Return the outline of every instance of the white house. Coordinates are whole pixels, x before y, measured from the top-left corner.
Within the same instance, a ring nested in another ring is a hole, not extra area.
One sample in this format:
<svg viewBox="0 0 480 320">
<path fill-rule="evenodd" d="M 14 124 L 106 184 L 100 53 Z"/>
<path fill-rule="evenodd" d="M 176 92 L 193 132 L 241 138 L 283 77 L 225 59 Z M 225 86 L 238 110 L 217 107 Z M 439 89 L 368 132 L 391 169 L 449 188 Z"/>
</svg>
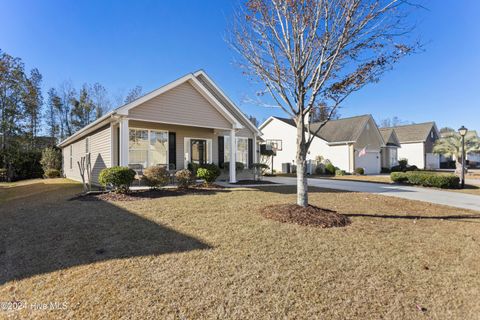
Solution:
<svg viewBox="0 0 480 320">
<path fill-rule="evenodd" d="M 381 150 L 382 168 L 390 169 L 394 166 L 398 165 L 398 148 L 401 148 L 400 143 L 394 129 L 390 128 L 379 128 L 380 132 L 384 141 L 385 145 Z"/>
<path fill-rule="evenodd" d="M 440 159 L 439 155 L 433 153 L 433 147 L 436 141 L 439 137 L 439 133 L 437 128 L 435 122 L 427 122 L 423 123 L 398 126 L 384 129 L 393 129 L 397 136 L 401 146 L 398 150 L 398 159 L 407 159 L 409 165 L 414 165 L 421 169 L 438 169 L 440 166 Z"/>
<path fill-rule="evenodd" d="M 381 150 L 385 145 L 381 135 L 377 126 L 371 115 L 363 115 L 359 116 L 328 121 L 320 130 L 315 137 L 312 143 L 307 156 L 307 160 L 314 160 L 318 156 L 322 156 L 331 161 L 333 165 L 347 172 L 354 172 L 355 168 L 364 168 L 366 174 L 376 174 L 380 173 L 381 167 Z M 273 169 L 278 172 L 281 172 L 283 163 L 295 164 L 296 140 L 296 127 L 293 120 L 279 117 L 269 117 L 259 128 L 262 133 L 262 137 L 268 145 L 274 143 L 279 146 L 273 161 Z M 310 127 L 310 132 L 315 132 L 320 123 L 313 123 Z"/>
</svg>

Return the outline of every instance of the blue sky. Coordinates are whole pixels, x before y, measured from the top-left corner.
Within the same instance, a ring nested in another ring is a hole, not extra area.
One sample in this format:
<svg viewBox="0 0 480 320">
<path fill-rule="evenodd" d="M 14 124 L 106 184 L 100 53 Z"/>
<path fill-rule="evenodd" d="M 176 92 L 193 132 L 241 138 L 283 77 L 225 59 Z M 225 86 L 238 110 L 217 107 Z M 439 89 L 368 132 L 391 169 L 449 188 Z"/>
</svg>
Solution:
<svg viewBox="0 0 480 320">
<path fill-rule="evenodd" d="M 235 55 L 228 47 L 224 40 L 227 24 L 237 0 L 179 1 L 68 1 L 0 0 L 0 49 L 12 55 L 21 57 L 28 68 L 37 67 L 43 73 L 45 90 L 69 78 L 78 88 L 83 83 L 101 82 L 114 95 L 125 94 L 128 89 L 140 84 L 147 92 L 192 71 L 204 69 L 241 108 L 244 112 L 255 115 L 260 121 L 271 115 L 284 115 L 281 111 L 244 102 L 246 97 L 255 97 L 255 88 L 233 62 Z M 376 84 L 370 85 L 360 92 L 354 94 L 345 102 L 341 111 L 342 117 L 370 113 L 378 120 L 395 116 L 405 120 L 417 122 L 435 120 L 440 128 L 447 125 L 456 128 L 465 125 L 469 128 L 480 130 L 480 21 L 478 17 L 480 1 L 472 0 L 457 1 L 453 0 L 441 1 L 421 1 L 429 10 L 419 12 L 415 18 L 418 23 L 416 33 L 425 44 L 425 52 L 406 58 Z"/>
</svg>

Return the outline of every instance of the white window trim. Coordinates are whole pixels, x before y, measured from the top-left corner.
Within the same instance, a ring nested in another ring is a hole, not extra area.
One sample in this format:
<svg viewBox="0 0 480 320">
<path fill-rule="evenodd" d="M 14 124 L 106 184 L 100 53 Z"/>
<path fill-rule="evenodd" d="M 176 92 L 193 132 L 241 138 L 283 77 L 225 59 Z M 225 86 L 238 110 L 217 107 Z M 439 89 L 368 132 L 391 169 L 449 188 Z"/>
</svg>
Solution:
<svg viewBox="0 0 480 320">
<path fill-rule="evenodd" d="M 243 139 L 246 140 L 246 144 L 247 148 L 246 149 L 247 157 L 247 161 L 246 165 L 244 162 L 245 168 L 248 168 L 248 161 L 249 157 L 248 142 L 249 138 L 247 137 L 241 137 L 237 136 L 235 140 L 235 154 L 237 155 L 236 158 L 237 161 L 235 162 L 239 162 L 238 159 L 238 143 L 239 139 Z M 228 140 L 226 138 L 230 139 L 230 136 L 226 135 L 227 136 L 224 136 L 224 149 L 226 145 L 230 145 L 230 143 L 227 144 L 225 141 Z M 229 158 L 227 161 L 225 151 L 224 154 L 224 162 L 229 162 L 230 160 Z M 231 153 L 231 150 L 230 151 Z"/>
<path fill-rule="evenodd" d="M 128 129 L 129 135 L 129 139 L 130 139 L 130 130 L 143 130 L 147 131 L 147 134 L 148 146 L 150 146 L 150 135 L 151 131 L 159 132 L 163 132 L 167 133 L 167 138 L 166 159 L 166 166 L 168 170 L 170 164 L 169 161 L 169 132 L 168 130 L 156 129 L 150 129 L 138 127 L 129 127 Z M 146 163 L 147 161 L 147 168 L 150 161 L 149 156 L 150 158 L 150 150 L 148 147 L 147 152 L 147 158 Z M 128 153 L 132 150 L 141 150 L 139 149 L 130 149 L 130 145 L 129 147 L 130 140 L 126 141 L 128 142 L 127 148 L 128 146 Z M 128 165 L 130 165 L 130 155 L 129 158 Z"/>
</svg>

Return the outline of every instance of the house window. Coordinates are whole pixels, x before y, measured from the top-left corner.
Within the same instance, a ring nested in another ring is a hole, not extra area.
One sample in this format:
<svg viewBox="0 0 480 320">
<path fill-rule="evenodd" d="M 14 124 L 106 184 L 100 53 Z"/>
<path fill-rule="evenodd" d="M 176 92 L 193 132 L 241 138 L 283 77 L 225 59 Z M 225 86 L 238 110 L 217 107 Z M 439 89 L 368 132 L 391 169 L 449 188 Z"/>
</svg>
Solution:
<svg viewBox="0 0 480 320">
<path fill-rule="evenodd" d="M 145 168 L 156 165 L 168 165 L 168 131 L 162 131 L 142 129 L 129 129 L 129 164 L 138 164 Z"/>
<path fill-rule="evenodd" d="M 85 140 L 85 153 L 88 154 L 89 152 L 89 140 L 88 136 Z"/>
<path fill-rule="evenodd" d="M 240 137 L 236 137 L 236 161 L 244 164 L 247 169 L 248 166 L 248 138 Z M 230 137 L 225 135 L 224 140 L 224 161 L 229 163 L 230 159 Z"/>
<path fill-rule="evenodd" d="M 73 167 L 73 149 L 72 147 L 74 146 L 70 145 L 69 150 L 69 168 L 72 169 Z"/>
</svg>

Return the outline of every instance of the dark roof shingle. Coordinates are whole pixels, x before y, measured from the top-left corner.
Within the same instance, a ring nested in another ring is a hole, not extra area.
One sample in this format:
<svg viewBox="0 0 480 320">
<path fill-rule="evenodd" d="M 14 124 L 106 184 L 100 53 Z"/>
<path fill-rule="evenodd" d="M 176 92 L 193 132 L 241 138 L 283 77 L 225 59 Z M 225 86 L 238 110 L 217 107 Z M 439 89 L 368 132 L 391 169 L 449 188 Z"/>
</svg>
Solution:
<svg viewBox="0 0 480 320">
<path fill-rule="evenodd" d="M 400 143 L 411 142 L 419 142 L 426 141 L 429 134 L 432 128 L 436 124 L 433 122 L 422 123 L 385 128 L 383 129 L 394 129 L 395 132 L 398 138 Z"/>
<path fill-rule="evenodd" d="M 317 136 L 326 141 L 332 143 L 339 142 L 356 141 L 360 135 L 366 123 L 371 117 L 371 115 L 362 115 L 348 118 L 344 118 L 336 120 L 331 120 L 326 123 L 319 131 Z M 294 120 L 290 118 L 285 118 L 275 117 L 275 118 L 293 126 L 296 126 Z M 315 132 L 319 127 L 322 124 L 318 122 L 316 123 L 312 123 L 310 127 L 310 131 Z"/>
</svg>

